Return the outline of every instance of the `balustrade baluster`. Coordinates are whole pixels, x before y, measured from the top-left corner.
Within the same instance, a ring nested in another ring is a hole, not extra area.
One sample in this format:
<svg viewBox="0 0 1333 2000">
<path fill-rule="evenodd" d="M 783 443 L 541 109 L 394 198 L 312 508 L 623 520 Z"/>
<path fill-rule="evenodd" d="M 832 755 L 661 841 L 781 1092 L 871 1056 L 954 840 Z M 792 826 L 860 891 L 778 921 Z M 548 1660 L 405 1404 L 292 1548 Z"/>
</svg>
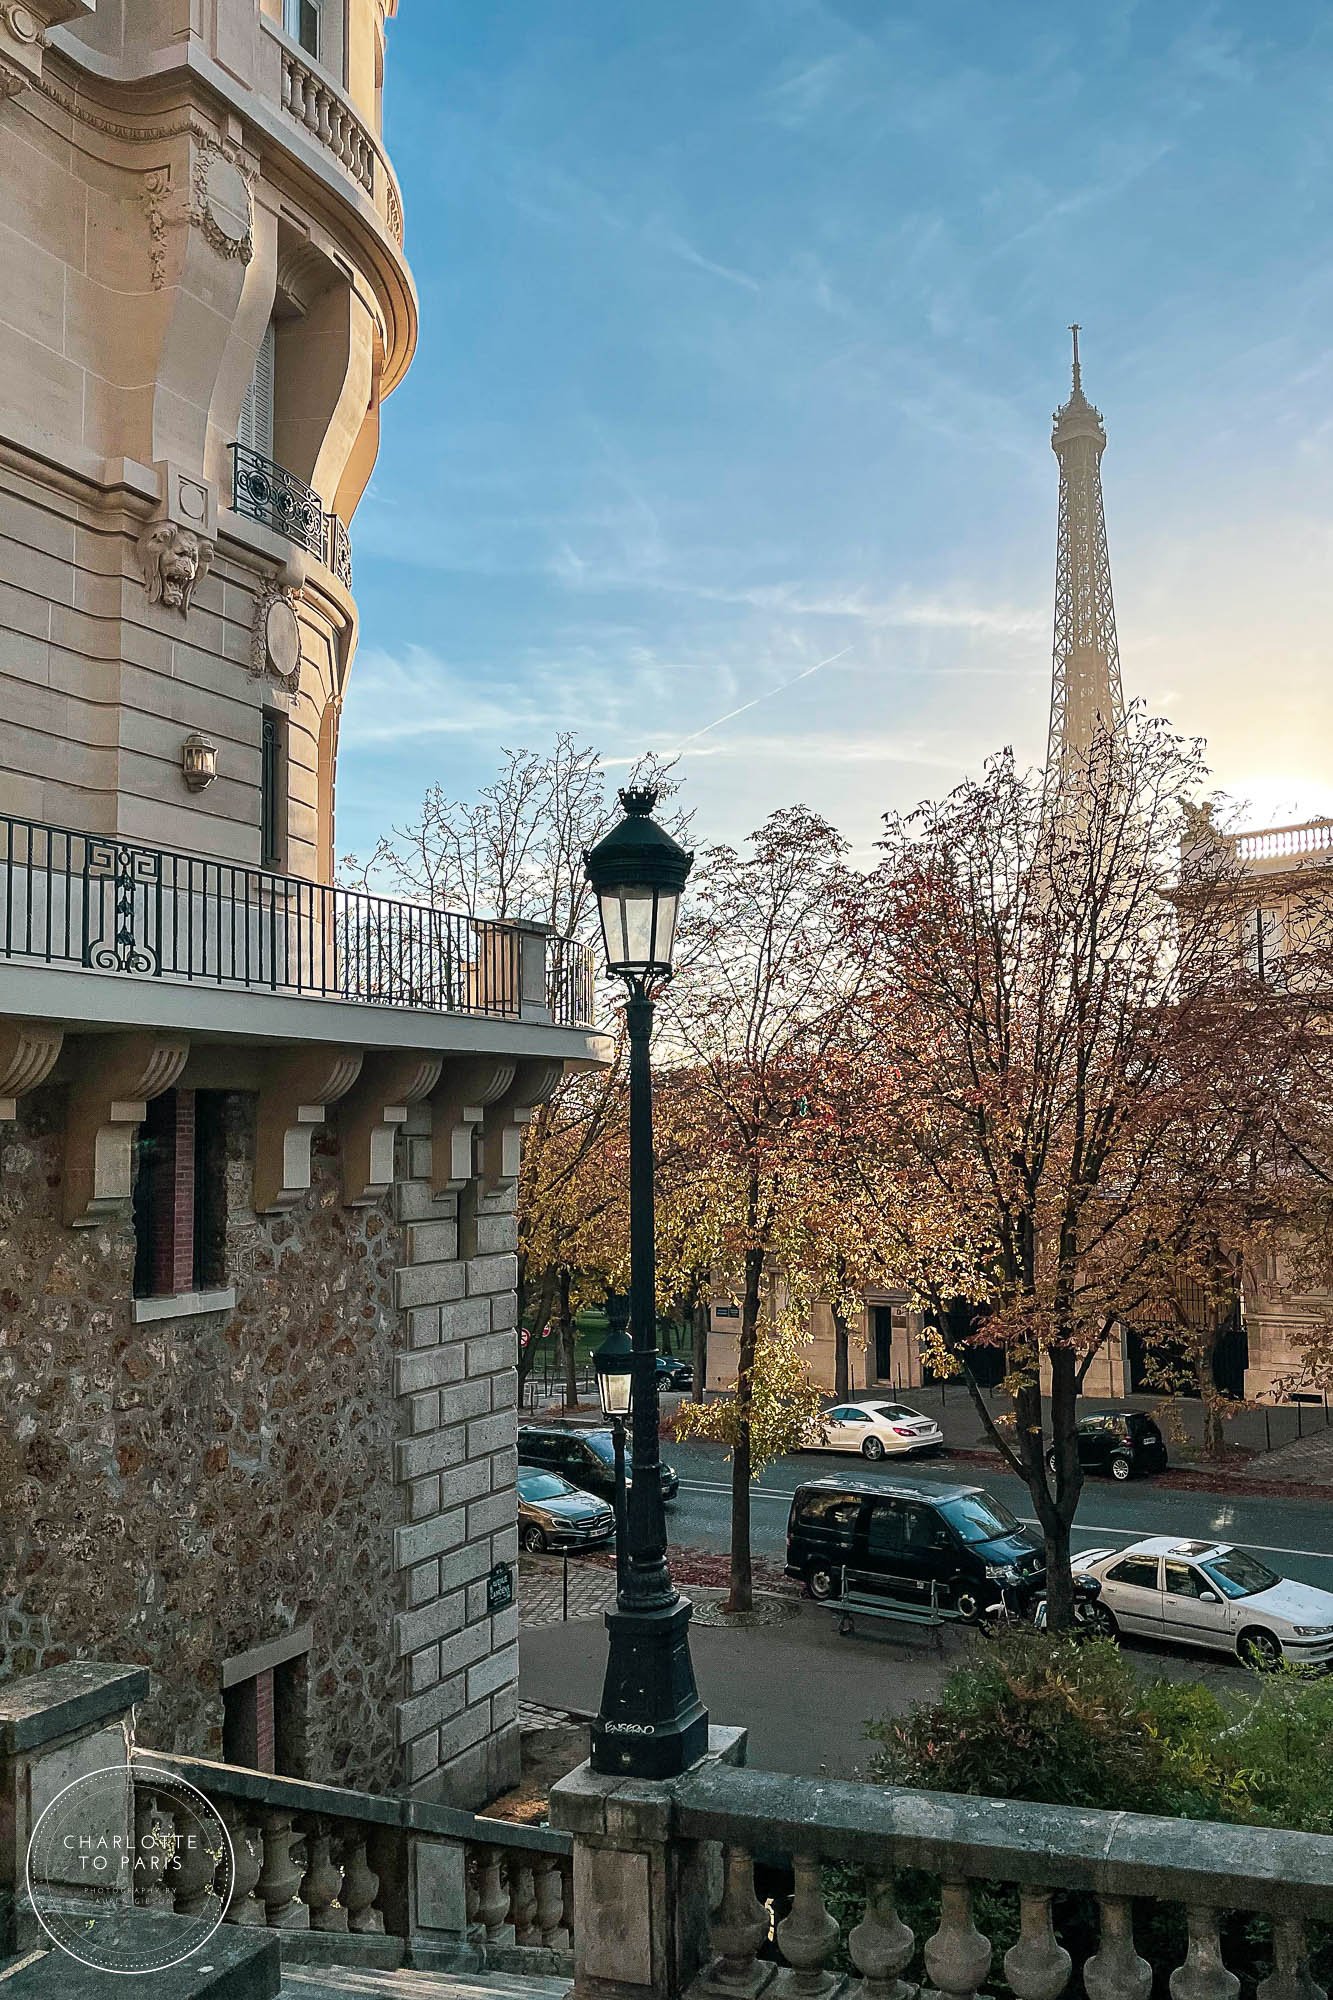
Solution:
<svg viewBox="0 0 1333 2000">
<path fill-rule="evenodd" d="M 535 1921 L 541 1945 L 548 1950 L 567 1951 L 570 1945 L 569 1933 L 564 1925 L 564 1881 L 559 1859 L 540 1856 L 534 1863 Z M 1290 2000 L 1288 1995 L 1273 1996 L 1273 2000 Z"/>
<path fill-rule="evenodd" d="M 1147 2000 L 1153 1981 L 1152 1969 L 1147 1962 L 1138 1956 L 1134 1945 L 1132 1904 L 1128 1898 L 1103 1895 L 1099 1897 L 1100 1937 L 1098 1952 L 1083 1967 L 1083 1982 L 1089 2000 Z"/>
<path fill-rule="evenodd" d="M 502 1849 L 487 1845 L 480 1850 L 478 1861 L 478 1913 L 488 1945 L 501 1943 L 508 1924 L 510 1905 L 509 1889 L 504 1878 Z"/>
<path fill-rule="evenodd" d="M 1185 1960 L 1170 1976 L 1168 1984 L 1173 2000 L 1235 2000 L 1241 1982 L 1223 1964 L 1218 1927 L 1219 1912 L 1211 1907 L 1195 1905 L 1186 1910 L 1189 1941 Z"/>
<path fill-rule="evenodd" d="M 255 1890 L 265 1907 L 268 1927 L 306 1931 L 310 1926 L 309 1910 L 297 1899 L 303 1873 L 291 1854 L 293 1847 L 300 1844 L 300 1834 L 294 1829 L 292 1813 L 270 1809 L 262 1814 L 263 1866 Z"/>
<path fill-rule="evenodd" d="M 481 1920 L 480 1909 L 480 1869 L 478 1855 L 474 1849 L 468 1848 L 465 1852 L 464 1874 L 465 1886 L 465 1917 L 468 1936 L 475 1942 L 484 1943 L 485 1927 Z"/>
<path fill-rule="evenodd" d="M 882 1875 L 868 1880 L 864 1916 L 848 1935 L 849 1957 L 859 1977 L 848 1989 L 848 2000 L 912 2000 L 917 1988 L 900 1977 L 912 1956 L 915 1944 L 914 1933 L 897 1915 L 893 1875 Z"/>
<path fill-rule="evenodd" d="M 332 149 L 332 114 L 333 102 L 330 92 L 321 84 L 318 88 L 318 135 L 324 147 Z"/>
<path fill-rule="evenodd" d="M 1051 1920 L 1052 1892 L 1043 1889 L 1025 1888 L 1020 1891 L 1020 1937 L 1005 1955 L 1003 1962 L 1006 1977 L 1018 2000 L 1057 2000 L 1067 1987 L 1072 1967 L 1071 1955 L 1057 1942 Z"/>
<path fill-rule="evenodd" d="M 301 1902 L 308 1908 L 311 1930 L 346 1933 L 349 1927 L 349 1913 L 340 1895 L 343 1885 L 343 1871 L 332 1860 L 332 1835 L 327 1817 L 313 1816 L 303 1822 L 308 1860 L 299 1891 Z"/>
<path fill-rule="evenodd" d="M 348 1929 L 355 1934 L 383 1934 L 385 1929 L 384 1913 L 376 1906 L 381 1884 L 379 1876 L 368 1864 L 366 1832 L 359 1828 L 350 1828 L 345 1835 L 342 1846 L 342 1857 L 344 1872 L 342 1899 L 348 1914 Z"/>
<path fill-rule="evenodd" d="M 541 1934 L 536 1922 L 537 1902 L 533 1870 L 525 1859 L 516 1859 L 510 1865 L 511 1896 L 510 1919 L 514 1925 L 516 1944 L 527 1946 L 541 1945 Z"/>
<path fill-rule="evenodd" d="M 729 1845 L 723 1848 L 723 1894 L 709 1921 L 709 1940 L 712 1960 L 702 1983 L 708 1990 L 755 1997 L 770 1982 L 776 1970 L 772 1963 L 759 1960 L 756 1953 L 770 1935 L 770 1913 L 755 1895 L 753 1862 L 747 1850 Z"/>
<path fill-rule="evenodd" d="M 946 1881 L 941 1886 L 941 1919 L 939 1928 L 925 1944 L 924 1955 L 927 1972 L 937 1991 L 953 2000 L 974 2000 L 989 1971 L 992 1955 L 991 1941 L 976 1930 L 972 1917 L 972 1890 L 966 1881 Z"/>
<path fill-rule="evenodd" d="M 808 2000 L 831 1993 L 845 1982 L 824 1968 L 838 1943 L 838 1925 L 825 1906 L 820 1862 L 814 1856 L 793 1856 L 795 1887 L 791 1908 L 787 1916 L 776 1926 L 776 1937 L 789 1969 L 780 1973 L 773 1992 Z"/>
<path fill-rule="evenodd" d="M 136 1785 L 134 1796 L 134 1903 L 144 1909 L 170 1912 L 173 1908 L 173 1896 L 166 1884 L 166 1871 L 171 1859 L 174 1836 L 174 1822 L 170 1813 L 161 1808 L 157 1793 L 141 1785 Z"/>
<path fill-rule="evenodd" d="M 1311 1972 L 1304 1924 L 1299 1917 L 1278 1917 L 1273 1921 L 1273 1945 L 1274 1971 L 1257 1985 L 1258 2000 L 1327 2000 L 1326 1990 L 1318 1985 Z"/>
<path fill-rule="evenodd" d="M 203 1916 L 215 1900 L 214 1880 L 223 1857 L 220 1840 L 215 1847 L 208 1843 L 217 1840 L 217 1835 L 206 1831 L 188 1812 L 177 1817 L 172 1861 L 166 1873 L 166 1884 L 171 1893 L 175 1915 L 197 1918 Z"/>
<path fill-rule="evenodd" d="M 307 71 L 302 79 L 302 87 L 303 91 L 301 113 L 304 121 L 311 133 L 318 137 L 319 121 L 319 101 L 320 93 L 316 80 Z"/>
<path fill-rule="evenodd" d="M 267 1920 L 263 1904 L 254 1892 L 262 1871 L 262 1836 L 249 1811 L 235 1801 L 219 1800 L 216 1805 L 231 1839 L 234 1858 L 234 1876 L 231 1896 L 223 1918 L 225 1922 L 247 1926 L 264 1925 Z"/>
</svg>

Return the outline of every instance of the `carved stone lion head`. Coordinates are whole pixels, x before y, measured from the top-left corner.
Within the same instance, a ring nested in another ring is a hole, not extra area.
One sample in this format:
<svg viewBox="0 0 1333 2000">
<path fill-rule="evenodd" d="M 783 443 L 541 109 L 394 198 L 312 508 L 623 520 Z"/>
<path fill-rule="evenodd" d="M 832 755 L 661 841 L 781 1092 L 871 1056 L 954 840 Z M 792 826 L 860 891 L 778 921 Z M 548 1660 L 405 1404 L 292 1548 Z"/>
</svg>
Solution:
<svg viewBox="0 0 1333 2000">
<path fill-rule="evenodd" d="M 213 553 L 213 544 L 193 531 L 168 522 L 159 522 L 148 530 L 141 543 L 144 576 L 149 602 L 188 614 L 197 584 L 207 569 Z"/>
</svg>

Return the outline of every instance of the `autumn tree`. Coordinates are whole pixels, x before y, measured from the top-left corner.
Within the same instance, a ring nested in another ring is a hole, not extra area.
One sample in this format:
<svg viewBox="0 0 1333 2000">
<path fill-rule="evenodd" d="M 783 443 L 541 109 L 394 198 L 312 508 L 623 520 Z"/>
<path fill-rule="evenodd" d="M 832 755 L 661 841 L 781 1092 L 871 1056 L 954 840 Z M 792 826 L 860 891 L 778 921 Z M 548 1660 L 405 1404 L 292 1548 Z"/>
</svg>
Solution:
<svg viewBox="0 0 1333 2000">
<path fill-rule="evenodd" d="M 774 813 L 754 835 L 744 855 L 724 846 L 711 849 L 697 863 L 677 942 L 677 975 L 660 1002 L 659 1064 L 672 1070 L 668 1088 L 689 1092 L 694 1120 L 691 1152 L 681 1160 L 710 1233 L 719 1271 L 734 1274 L 741 1312 L 728 1433 L 732 1465 L 730 1609 L 749 1609 L 752 1599 L 750 1489 L 756 1454 L 755 1416 L 764 1290 L 801 1234 L 802 1176 L 794 1131 L 859 991 L 862 974 L 858 942 L 839 918 L 849 893 L 844 841 L 828 823 L 803 806 Z M 695 1404 L 682 1417 L 699 1430 L 713 1421 Z"/>
<path fill-rule="evenodd" d="M 959 1273 L 955 1248 L 947 1283 L 986 1308 L 984 1324 L 951 1341 L 981 1420 L 1003 1458 L 1025 1481 L 1044 1537 L 1053 1625 L 1071 1619 L 1070 1534 L 1082 1482 L 1075 1440 L 1076 1401 L 1094 1356 L 1120 1321 L 1149 1330 L 1171 1326 L 1179 1270 L 1240 1246 L 1265 1207 L 1261 1171 L 1293 1082 L 1294 1039 L 1276 995 L 1246 973 L 1227 912 L 1235 892 L 1234 857 L 1227 842 L 1190 840 L 1182 806 L 1205 788 L 1200 748 L 1134 711 L 1057 790 L 1020 771 L 1007 751 L 941 802 L 887 818 L 882 861 L 859 917 L 878 970 L 876 1003 L 883 1048 L 895 1078 L 892 1133 L 910 1155 L 925 1206 L 954 1221 L 971 1269 Z M 999 1424 L 973 1376 L 970 1351 L 980 1339 L 1004 1348 L 1014 1427 Z"/>
</svg>

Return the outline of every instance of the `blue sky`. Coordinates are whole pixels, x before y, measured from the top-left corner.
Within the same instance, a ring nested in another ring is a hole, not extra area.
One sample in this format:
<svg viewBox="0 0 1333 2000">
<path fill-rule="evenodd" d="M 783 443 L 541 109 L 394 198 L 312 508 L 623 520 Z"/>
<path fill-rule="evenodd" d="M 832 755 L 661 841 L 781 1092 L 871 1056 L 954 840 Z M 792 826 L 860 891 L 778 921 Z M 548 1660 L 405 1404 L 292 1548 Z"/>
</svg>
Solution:
<svg viewBox="0 0 1333 2000">
<path fill-rule="evenodd" d="M 616 760 L 681 746 L 699 837 L 740 838 L 774 806 L 800 799 L 828 813 L 864 852 L 884 810 L 944 790 L 1003 741 L 1039 759 L 1046 727 L 1057 483 L 1049 413 L 1068 391 L 1068 321 L 1082 321 L 1085 383 L 1110 432 L 1103 471 L 1126 690 L 1209 741 L 1218 777 L 1266 819 L 1333 809 L 1333 220 L 1333 12 L 1316 0 L 1099 0 L 405 0 L 391 34 L 386 134 L 402 179 L 423 327 L 416 367 L 386 408 L 381 460 L 354 527 L 363 640 L 344 719 L 339 846 L 363 848 L 435 781 L 466 791 L 490 773 L 499 744 L 537 747 L 568 726 Z"/>
</svg>

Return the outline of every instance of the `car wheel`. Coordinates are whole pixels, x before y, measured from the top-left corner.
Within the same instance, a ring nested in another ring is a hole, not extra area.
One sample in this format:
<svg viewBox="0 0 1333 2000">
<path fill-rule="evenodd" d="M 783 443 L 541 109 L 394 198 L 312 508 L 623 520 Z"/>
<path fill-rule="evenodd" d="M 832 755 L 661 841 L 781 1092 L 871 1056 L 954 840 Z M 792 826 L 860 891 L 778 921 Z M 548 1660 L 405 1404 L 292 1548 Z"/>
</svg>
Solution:
<svg viewBox="0 0 1333 2000">
<path fill-rule="evenodd" d="M 879 1438 L 871 1436 L 865 1439 L 861 1448 L 862 1454 L 868 1461 L 878 1461 L 884 1458 L 885 1452 L 885 1446 Z"/>
<path fill-rule="evenodd" d="M 811 1597 L 820 1602 L 828 1601 L 837 1595 L 836 1577 L 830 1569 L 817 1564 L 806 1572 L 806 1583 Z"/>
<path fill-rule="evenodd" d="M 954 1607 L 959 1617 L 963 1622 L 971 1624 L 984 1624 L 984 1615 L 980 1596 L 969 1586 L 964 1584 L 956 1587 L 956 1593 L 954 1597 Z"/>
<path fill-rule="evenodd" d="M 1048 1474 L 1054 1477 L 1057 1471 L 1057 1459 L 1055 1451 L 1047 1451 L 1045 1458 L 1045 1463 Z"/>
<path fill-rule="evenodd" d="M 547 1547 L 546 1535 L 536 1523 L 529 1523 L 524 1525 L 521 1536 L 521 1543 L 524 1550 L 530 1553 L 543 1553 Z"/>
<path fill-rule="evenodd" d="M 1255 1672 L 1271 1673 L 1277 1671 L 1283 1661 L 1281 1644 L 1272 1633 L 1261 1628 L 1252 1628 L 1240 1635 L 1237 1647 L 1239 1657 Z"/>
<path fill-rule="evenodd" d="M 1109 1607 L 1099 1601 L 1081 1601 L 1076 1599 L 1073 1613 L 1076 1630 L 1083 1636 L 1105 1638 L 1113 1640 L 1118 1638 L 1119 1630 L 1117 1622 Z"/>
<path fill-rule="evenodd" d="M 1115 1456 L 1110 1463 L 1110 1471 L 1113 1479 L 1122 1482 L 1127 1481 L 1132 1475 L 1132 1465 L 1131 1460 L 1123 1456 Z"/>
</svg>

